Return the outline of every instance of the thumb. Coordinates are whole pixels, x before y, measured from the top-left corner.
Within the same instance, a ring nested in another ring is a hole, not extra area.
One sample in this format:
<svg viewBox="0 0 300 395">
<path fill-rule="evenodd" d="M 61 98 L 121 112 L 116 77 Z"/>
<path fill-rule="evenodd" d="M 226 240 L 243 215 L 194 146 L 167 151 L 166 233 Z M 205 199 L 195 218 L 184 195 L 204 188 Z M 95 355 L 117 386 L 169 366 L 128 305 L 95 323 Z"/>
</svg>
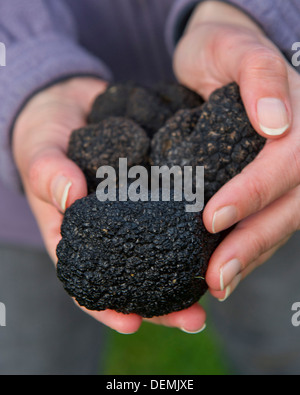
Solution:
<svg viewBox="0 0 300 395">
<path fill-rule="evenodd" d="M 184 36 L 179 44 L 175 53 L 174 62 L 175 73 L 180 82 L 197 91 L 206 99 L 216 89 L 228 83 L 235 81 L 240 87 L 241 95 L 250 121 L 258 133 L 267 138 L 273 138 L 285 134 L 290 128 L 292 121 L 292 114 L 290 100 L 288 80 L 289 67 L 282 56 L 268 39 L 261 34 L 250 30 L 226 25 L 212 24 L 206 24 L 199 26 Z"/>
<path fill-rule="evenodd" d="M 42 201 L 52 204 L 62 213 L 76 200 L 81 198 L 87 195 L 87 187 L 84 175 L 74 162 L 67 158 L 64 152 L 57 147 L 44 150 L 37 154 L 30 164 L 27 177 L 25 176 L 24 180 L 25 188 L 30 189 L 33 194 Z"/>
<path fill-rule="evenodd" d="M 239 84 L 243 101 L 251 123 L 258 133 L 267 138 L 271 138 L 281 136 L 287 132 L 291 126 L 292 120 L 288 79 L 288 67 L 282 56 L 272 49 L 258 43 L 252 43 L 242 52 L 237 60 L 239 66 L 238 71 L 235 76 L 235 80 Z"/>
<path fill-rule="evenodd" d="M 76 200 L 87 195 L 87 187 L 84 175 L 77 165 L 67 158 L 66 154 L 71 131 L 86 125 L 86 116 L 95 97 L 106 90 L 106 83 L 92 78 L 75 78 L 52 86 L 36 94 L 27 104 L 17 119 L 13 134 L 13 153 L 26 193 L 31 196 L 34 203 L 38 200 L 54 205 L 60 212 L 64 212 L 66 208 Z"/>
</svg>

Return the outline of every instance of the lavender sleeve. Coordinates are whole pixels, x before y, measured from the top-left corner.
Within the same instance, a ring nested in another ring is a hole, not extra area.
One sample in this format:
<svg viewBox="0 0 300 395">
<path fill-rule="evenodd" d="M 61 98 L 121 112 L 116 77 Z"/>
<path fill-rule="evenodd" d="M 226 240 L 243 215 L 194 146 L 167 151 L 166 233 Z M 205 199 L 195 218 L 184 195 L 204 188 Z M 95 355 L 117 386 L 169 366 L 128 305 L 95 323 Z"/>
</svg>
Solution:
<svg viewBox="0 0 300 395">
<path fill-rule="evenodd" d="M 93 75 L 107 80 L 111 78 L 111 74 L 106 65 L 86 51 L 77 41 L 76 25 L 73 20 L 71 12 L 63 1 L 33 0 L 29 1 L 19 0 L 1 0 L 0 7 L 0 38 L 2 54 L 2 64 L 0 71 L 0 172 L 1 181 L 8 186 L 16 189 L 19 185 L 18 173 L 13 160 L 11 146 L 11 131 L 17 115 L 31 95 L 56 81 L 76 75 Z M 5 65 L 3 65 L 3 49 L 5 49 Z"/>
<path fill-rule="evenodd" d="M 292 49 L 293 44 L 300 41 L 300 0 L 291 0 L 287 1 L 277 0 L 223 0 L 223 2 L 233 5 L 239 8 L 249 15 L 254 20 L 259 24 L 266 34 L 280 49 L 290 62 L 293 54 Z M 168 47 L 171 52 L 173 51 L 179 38 L 183 32 L 186 22 L 196 6 L 202 1 L 200 0 L 177 0 L 171 10 L 167 23 L 166 38 Z"/>
</svg>

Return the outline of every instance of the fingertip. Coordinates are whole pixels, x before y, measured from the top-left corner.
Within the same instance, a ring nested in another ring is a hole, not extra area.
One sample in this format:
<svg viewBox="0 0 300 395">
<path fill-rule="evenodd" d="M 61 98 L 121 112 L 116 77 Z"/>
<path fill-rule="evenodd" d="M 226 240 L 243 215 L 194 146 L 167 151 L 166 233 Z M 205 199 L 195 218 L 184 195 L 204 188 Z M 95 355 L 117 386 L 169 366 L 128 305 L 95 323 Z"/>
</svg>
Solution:
<svg viewBox="0 0 300 395">
<path fill-rule="evenodd" d="M 191 334 L 203 332 L 202 331 L 206 328 L 206 314 L 201 306 L 197 303 L 196 303 L 189 308 L 182 311 L 181 315 L 178 318 L 178 327 L 183 331 L 187 333 L 193 333 Z"/>
<path fill-rule="evenodd" d="M 27 173 L 24 180 L 27 189 L 30 190 L 35 197 L 44 202 L 53 205 L 62 214 L 74 201 L 87 195 L 87 186 L 84 174 L 76 164 L 68 158 L 66 157 L 65 153 L 58 149 L 49 148 L 49 149 L 41 151 L 31 162 Z"/>
<path fill-rule="evenodd" d="M 182 331 L 188 334 L 197 334 L 203 332 L 206 328 L 206 324 L 205 322 L 201 328 L 194 331 L 191 331 L 184 328 L 180 328 Z"/>
<path fill-rule="evenodd" d="M 62 213 L 71 205 L 77 200 L 87 195 L 87 187 L 85 177 L 81 171 L 72 161 L 66 160 L 64 165 L 59 172 L 53 176 L 50 187 L 50 191 L 52 202 L 57 209 Z"/>
<path fill-rule="evenodd" d="M 242 279 L 242 275 L 241 273 L 237 275 L 232 279 L 232 280 L 224 289 L 219 291 L 220 290 L 209 289 L 212 296 L 216 298 L 220 302 L 225 302 L 231 295 L 236 289 L 240 283 Z"/>
<path fill-rule="evenodd" d="M 230 228 L 238 222 L 240 218 L 238 203 L 237 201 L 232 199 L 232 188 L 225 184 L 209 201 L 205 207 L 203 214 L 203 221 L 204 225 L 208 232 L 215 234 Z M 239 196 L 239 189 L 237 185 L 236 189 L 236 193 L 234 196 Z M 232 184 L 231 180 L 227 184 L 233 185 Z"/>
<path fill-rule="evenodd" d="M 141 317 L 134 315 L 130 316 L 132 317 L 128 317 L 127 316 L 126 321 L 120 322 L 117 327 L 113 328 L 111 329 L 113 329 L 120 334 L 126 335 L 135 334 L 139 329 L 141 325 L 142 321 Z"/>
<path fill-rule="evenodd" d="M 242 68 L 237 81 L 240 87 L 241 95 L 247 113 L 250 121 L 255 130 L 263 137 L 269 139 L 277 139 L 282 137 L 288 133 L 291 128 L 293 118 L 290 95 L 288 75 L 288 67 L 282 56 L 270 48 L 258 45 L 257 47 L 250 48 L 248 52 L 244 54 L 243 61 L 241 65 Z"/>
<path fill-rule="evenodd" d="M 197 303 L 186 309 L 182 310 L 178 312 L 174 312 L 169 314 L 164 317 L 165 321 L 164 324 L 172 327 L 176 327 L 187 333 L 198 333 L 205 329 L 206 314 L 202 307 Z"/>
<path fill-rule="evenodd" d="M 259 129 L 262 135 L 263 136 L 271 139 L 281 137 L 289 132 L 291 124 L 291 116 L 289 112 L 287 104 L 282 100 L 277 98 L 271 97 L 262 97 L 257 102 L 257 117 L 258 121 Z"/>
<path fill-rule="evenodd" d="M 208 267 L 205 278 L 210 290 L 219 291 L 221 291 L 222 286 L 220 276 L 220 270 L 213 265 L 212 262 L 211 262 Z"/>
<path fill-rule="evenodd" d="M 131 313 L 129 314 L 123 314 L 109 309 L 102 311 L 91 311 L 84 308 L 82 309 L 98 321 L 113 330 L 121 334 L 133 334 L 137 332 L 140 327 L 142 322 L 142 318 L 136 314 Z"/>
<path fill-rule="evenodd" d="M 229 287 L 222 291 L 219 291 L 212 289 L 209 290 L 211 295 L 216 299 L 221 302 L 225 302 L 228 298 L 230 295 L 230 291 Z"/>
<path fill-rule="evenodd" d="M 258 96 L 260 92 L 259 90 L 253 87 L 251 91 L 249 91 L 249 86 L 243 89 L 241 86 L 241 95 L 250 123 L 259 135 L 266 139 L 271 140 L 281 138 L 290 132 L 292 124 L 292 112 L 289 99 L 286 95 L 283 97 L 278 97 L 272 96 L 272 92 L 267 92 L 262 96 Z"/>
<path fill-rule="evenodd" d="M 72 183 L 71 179 L 63 175 L 58 175 L 53 181 L 51 185 L 51 188 L 52 202 L 59 212 L 64 213 L 66 209 L 69 198 L 70 190 L 72 186 Z"/>
<path fill-rule="evenodd" d="M 64 192 L 62 196 L 62 208 L 66 209 L 77 200 L 86 197 L 88 193 L 87 183 L 84 175 L 80 168 L 73 162 L 69 160 L 70 164 L 69 179 L 66 183 Z"/>
</svg>

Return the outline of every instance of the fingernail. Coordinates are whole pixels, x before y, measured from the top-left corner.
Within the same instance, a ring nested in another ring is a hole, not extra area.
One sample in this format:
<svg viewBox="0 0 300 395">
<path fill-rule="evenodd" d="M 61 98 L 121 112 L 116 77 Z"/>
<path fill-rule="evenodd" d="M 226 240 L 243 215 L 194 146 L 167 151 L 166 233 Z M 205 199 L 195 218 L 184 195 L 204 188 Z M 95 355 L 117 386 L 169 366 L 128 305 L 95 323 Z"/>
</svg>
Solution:
<svg viewBox="0 0 300 395">
<path fill-rule="evenodd" d="M 257 112 L 258 118 L 260 125 L 261 130 L 266 134 L 272 136 L 277 136 L 283 134 L 287 130 L 290 125 L 288 113 L 285 104 L 280 99 L 274 98 L 263 98 L 258 101 L 257 108 Z"/>
<path fill-rule="evenodd" d="M 224 230 L 225 229 L 229 228 L 231 226 L 237 221 L 238 217 L 237 209 L 233 206 L 227 206 L 222 208 L 215 212 L 212 223 L 212 229 L 213 233 L 217 233 Z"/>
<path fill-rule="evenodd" d="M 52 191 L 53 201 L 58 210 L 64 213 L 66 209 L 66 205 L 68 198 L 69 191 L 72 185 L 72 183 L 70 180 L 63 176 L 58 176 L 53 182 L 52 187 Z"/>
<path fill-rule="evenodd" d="M 220 272 L 220 288 L 222 292 L 234 279 L 240 273 L 242 269 L 242 265 L 238 259 L 232 259 L 221 267 Z"/>
<path fill-rule="evenodd" d="M 222 302 L 226 301 L 233 292 L 236 289 L 240 282 L 242 278 L 242 275 L 240 274 L 238 274 L 233 280 L 226 288 L 226 290 L 224 298 L 218 299 L 221 303 Z"/>
<path fill-rule="evenodd" d="M 179 328 L 184 332 L 190 334 L 196 334 L 200 333 L 205 330 L 206 326 L 206 322 L 199 330 L 195 331 L 189 331 L 183 328 Z"/>
<path fill-rule="evenodd" d="M 117 334 L 126 335 L 131 335 L 137 333 L 135 332 L 131 332 L 125 333 L 127 332 L 121 332 L 116 330 L 115 332 L 119 333 Z"/>
</svg>

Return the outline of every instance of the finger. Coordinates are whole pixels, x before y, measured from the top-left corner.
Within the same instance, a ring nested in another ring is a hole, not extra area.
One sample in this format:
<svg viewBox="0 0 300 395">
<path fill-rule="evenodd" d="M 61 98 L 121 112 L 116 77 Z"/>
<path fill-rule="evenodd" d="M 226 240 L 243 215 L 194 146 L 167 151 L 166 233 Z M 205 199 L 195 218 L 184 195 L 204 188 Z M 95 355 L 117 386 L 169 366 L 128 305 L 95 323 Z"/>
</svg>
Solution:
<svg viewBox="0 0 300 395">
<path fill-rule="evenodd" d="M 85 308 L 81 307 L 82 310 L 94 318 L 98 321 L 110 328 L 122 334 L 132 334 L 138 331 L 140 327 L 142 322 L 142 318 L 135 314 L 123 314 L 112 310 L 96 311 L 92 311 Z"/>
<path fill-rule="evenodd" d="M 240 86 L 242 98 L 250 120 L 257 132 L 265 137 L 274 138 L 281 136 L 288 132 L 292 122 L 292 114 L 288 78 L 288 66 L 283 57 L 270 41 L 260 34 L 254 33 L 242 28 L 223 25 L 205 24 L 183 38 L 175 54 L 174 69 L 179 81 L 202 94 L 207 100 L 212 91 L 230 82 L 234 81 Z"/>
<path fill-rule="evenodd" d="M 229 72 L 240 87 L 241 95 L 244 104 L 250 121 L 257 132 L 263 136 L 270 139 L 282 136 L 288 132 L 292 123 L 292 112 L 289 88 L 288 69 L 286 62 L 280 53 L 274 49 L 258 42 L 251 42 L 246 46 L 241 48 L 241 52 L 236 59 L 237 64 L 229 63 L 232 68 Z"/>
<path fill-rule="evenodd" d="M 217 233 L 230 227 L 250 215 L 261 210 L 268 205 L 282 196 L 289 191 L 297 186 L 299 182 L 299 177 L 300 161 L 297 132 L 297 127 L 290 134 L 283 139 L 278 140 L 267 143 L 261 152 L 252 163 L 251 163 L 239 174 L 223 186 L 210 200 L 205 208 L 203 218 L 205 225 L 210 232 Z"/>
<path fill-rule="evenodd" d="M 51 147 L 42 150 L 33 158 L 27 171 L 23 176 L 23 179 L 27 189 L 32 191 L 36 197 L 45 202 L 54 205 L 62 214 L 75 200 L 86 196 L 87 192 L 87 187 L 84 175 L 74 162 L 68 159 L 63 151 L 56 147 Z"/>
<path fill-rule="evenodd" d="M 55 207 L 49 204 L 42 201 L 38 198 L 29 190 L 27 194 L 27 199 L 39 228 L 44 244 L 49 255 L 55 266 L 57 262 L 56 248 L 61 238 L 60 231 L 63 217 Z"/>
<path fill-rule="evenodd" d="M 145 320 L 152 323 L 162 325 L 169 327 L 176 327 L 180 329 L 185 332 L 193 334 L 194 333 L 198 333 L 204 330 L 205 328 L 206 314 L 204 310 L 200 305 L 196 303 L 190 307 L 184 310 L 177 312 L 170 313 L 170 314 Z"/>
<path fill-rule="evenodd" d="M 233 293 L 240 283 L 243 280 L 249 275 L 257 268 L 270 259 L 289 239 L 290 235 L 283 240 L 275 246 L 255 260 L 250 264 L 240 273 L 236 275 L 223 291 L 217 291 L 213 289 L 209 289 L 210 293 L 221 302 L 227 300 L 229 296 Z"/>
<path fill-rule="evenodd" d="M 229 284 L 253 262 L 280 243 L 289 235 L 295 232 L 299 227 L 299 215 L 300 203 L 299 205 L 300 189 L 298 187 L 273 203 L 263 210 L 241 222 L 232 230 L 218 247 L 214 253 L 210 261 L 206 276 L 206 281 L 211 289 L 223 291 Z"/>
</svg>

